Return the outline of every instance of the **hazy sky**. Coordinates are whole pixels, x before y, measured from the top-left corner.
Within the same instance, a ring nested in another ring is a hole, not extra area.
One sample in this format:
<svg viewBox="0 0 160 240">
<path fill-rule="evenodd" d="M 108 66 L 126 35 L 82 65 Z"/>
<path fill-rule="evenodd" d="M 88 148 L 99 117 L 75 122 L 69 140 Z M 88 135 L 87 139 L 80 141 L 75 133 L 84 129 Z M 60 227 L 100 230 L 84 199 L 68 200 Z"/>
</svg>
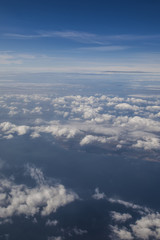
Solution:
<svg viewBox="0 0 160 240">
<path fill-rule="evenodd" d="M 14 0 L 1 1 L 0 14 L 0 70 L 11 71 L 48 72 L 52 71 L 75 72 L 91 72 L 95 73 L 103 71 L 151 71 L 155 72 L 159 71 L 160 55 L 160 34 L 159 30 L 160 18 L 159 12 L 160 8 L 160 1 L 156 0 L 132 0 L 128 1 L 124 0 L 115 0 L 111 1 L 103 0 L 96 1 L 50 0 L 41 1 L 30 0 L 26 1 Z"/>
</svg>

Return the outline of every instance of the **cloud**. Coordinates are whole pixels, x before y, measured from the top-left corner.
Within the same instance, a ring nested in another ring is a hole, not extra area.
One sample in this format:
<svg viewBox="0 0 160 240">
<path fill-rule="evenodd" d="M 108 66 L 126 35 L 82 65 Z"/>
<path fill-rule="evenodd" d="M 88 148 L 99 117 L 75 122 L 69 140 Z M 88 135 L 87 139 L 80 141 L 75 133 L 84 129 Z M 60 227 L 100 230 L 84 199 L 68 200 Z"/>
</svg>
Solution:
<svg viewBox="0 0 160 240">
<path fill-rule="evenodd" d="M 46 226 L 51 226 L 49 227 L 55 226 L 59 223 L 58 222 L 57 220 L 52 220 L 48 219 L 46 223 Z"/>
<path fill-rule="evenodd" d="M 112 219 L 117 222 L 125 222 L 130 219 L 132 219 L 132 216 L 131 215 L 127 213 L 123 213 L 123 214 L 118 212 L 112 211 L 111 214 Z"/>
<path fill-rule="evenodd" d="M 35 180 L 38 185 L 44 185 L 46 183 L 43 173 L 39 168 L 31 167 L 28 165 L 27 166 L 27 172 L 30 176 L 31 178 Z"/>
<path fill-rule="evenodd" d="M 146 207 L 141 206 L 133 203 L 132 202 L 128 202 L 123 200 L 111 198 L 107 198 L 107 202 L 108 201 L 111 203 L 119 204 L 124 206 L 124 207 L 133 209 L 134 210 L 138 211 L 142 213 L 142 212 L 147 213 L 151 213 L 152 211 L 152 210 Z"/>
<path fill-rule="evenodd" d="M 105 193 L 100 193 L 99 188 L 95 188 L 95 192 L 92 196 L 93 199 L 97 200 L 104 199 L 111 203 L 112 204 L 118 204 L 131 209 L 137 211 L 141 213 L 148 214 L 152 213 L 152 210 L 149 208 L 135 204 L 131 202 L 129 202 L 119 199 L 114 198 L 110 198 L 105 195 Z"/>
<path fill-rule="evenodd" d="M 76 235 L 80 235 L 87 234 L 89 232 L 87 230 L 83 230 L 79 228 L 75 227 L 73 230 L 73 231 Z"/>
<path fill-rule="evenodd" d="M 51 134 L 54 138 L 58 138 L 64 141 L 71 139 L 75 139 L 75 144 L 82 146 L 91 144 L 101 146 L 111 151 L 116 151 L 121 148 L 122 150 L 129 149 L 141 150 L 146 151 L 159 149 L 160 145 L 160 140 L 159 136 L 160 128 L 160 124 L 158 120 L 158 112 L 154 114 L 150 107 L 157 106 L 157 112 L 160 102 L 157 97 L 156 100 L 136 98 L 131 97 L 123 98 L 118 96 L 114 97 L 103 95 L 86 96 L 76 95 L 72 95 L 54 98 L 52 97 L 38 95 L 24 95 L 16 96 L 16 100 L 13 101 L 12 96 L 6 96 L 8 104 L 6 106 L 3 96 L 1 99 L 2 103 L 2 107 L 10 111 L 17 111 L 17 117 L 21 114 L 29 115 L 32 120 L 25 125 L 19 121 L 19 126 L 9 121 L 0 123 L 2 138 L 9 139 L 17 135 L 29 134 L 31 138 L 35 138 L 42 137 L 46 134 Z M 50 116 L 51 113 L 54 113 L 53 120 L 49 121 L 46 120 L 46 116 Z M 37 121 L 37 114 L 41 114 L 41 119 Z M 33 107 L 31 109 L 31 102 Z"/>
<path fill-rule="evenodd" d="M 78 42 L 82 43 L 91 44 L 102 44 L 105 42 L 106 44 L 106 40 L 102 39 L 99 35 L 94 34 L 85 32 L 71 31 L 43 31 L 42 33 L 42 31 L 36 34 L 31 35 L 27 35 L 16 33 L 8 33 L 4 34 L 4 37 L 12 38 L 17 39 L 26 39 L 43 38 L 62 38 L 67 39 Z"/>
<path fill-rule="evenodd" d="M 110 235 L 113 237 L 118 237 L 118 239 L 140 239 L 145 240 L 156 239 L 160 239 L 160 214 L 158 213 L 151 213 L 149 214 L 145 214 L 145 216 L 140 216 L 138 220 L 133 219 L 129 218 L 132 220 L 134 220 L 135 221 L 134 222 L 130 224 L 126 227 L 122 226 L 122 222 L 119 223 L 121 224 L 120 226 L 116 225 L 114 226 L 112 225 L 110 226 L 112 234 Z"/>
<path fill-rule="evenodd" d="M 52 122 L 50 125 L 46 126 L 41 126 L 33 128 L 36 134 L 43 133 L 49 133 L 56 137 L 66 137 L 68 139 L 73 138 L 77 135 L 81 133 L 80 132 L 78 128 L 77 130 L 74 126 L 67 125 L 63 125 L 65 126 L 58 124 L 60 125 L 52 125 Z"/>
<path fill-rule="evenodd" d="M 31 113 L 42 114 L 41 109 L 42 111 L 42 107 L 35 107 L 31 112 Z"/>
<path fill-rule="evenodd" d="M 19 39 L 25 39 L 44 38 L 55 38 L 55 37 L 68 39 L 76 41 L 83 43 L 102 44 L 105 44 L 115 42 L 132 41 L 137 41 L 152 40 L 152 42 L 160 39 L 160 35 L 134 35 L 129 34 L 111 35 L 100 35 L 93 33 L 78 31 L 71 30 L 68 30 L 64 31 L 37 31 L 37 33 L 28 35 L 19 33 L 5 33 L 4 32 L 3 37 Z"/>
<path fill-rule="evenodd" d="M 19 64 L 17 65 L 21 64 L 22 64 L 22 63 L 21 59 L 16 59 L 13 55 L 9 54 L 7 54 L 3 53 L 5 54 L 0 54 L 0 64 L 4 65 L 15 64 Z"/>
<path fill-rule="evenodd" d="M 132 145 L 132 147 L 138 148 L 142 148 L 146 150 L 157 149 L 159 149 L 160 147 L 160 140 L 158 138 L 154 137 L 143 137 L 143 140 L 137 140 L 137 143 Z"/>
<path fill-rule="evenodd" d="M 114 237 L 111 239 L 115 239 L 114 238 L 117 239 L 117 238 L 119 239 L 126 240 L 130 240 L 134 239 L 134 238 L 129 231 L 126 231 L 128 230 L 124 227 L 122 228 L 118 228 L 117 226 L 111 226 L 112 232 L 112 237 Z"/>
<path fill-rule="evenodd" d="M 97 188 L 96 187 L 95 192 L 92 196 L 93 199 L 98 200 L 102 199 L 106 199 L 106 195 L 104 193 L 100 193 L 99 190 L 99 188 Z"/>
<path fill-rule="evenodd" d="M 116 109 L 125 110 L 131 110 L 135 111 L 139 109 L 140 108 L 134 105 L 131 105 L 127 103 L 119 103 L 121 104 L 117 104 L 115 107 Z"/>
<path fill-rule="evenodd" d="M 0 123 L 0 128 L 2 132 L 5 132 L 5 134 L 10 134 L 8 135 L 16 133 L 19 135 L 23 135 L 25 134 L 29 131 L 29 127 L 24 125 L 18 126 L 16 126 L 16 125 L 9 122 L 2 122 L 4 123 Z"/>
<path fill-rule="evenodd" d="M 82 51 L 90 51 L 103 52 L 118 51 L 120 51 L 125 50 L 129 48 L 129 46 L 125 46 L 111 45 L 109 45 L 107 46 L 90 47 L 85 47 L 77 49 L 77 50 Z"/>
<path fill-rule="evenodd" d="M 41 171 L 37 169 L 30 168 L 30 173 L 31 177 L 35 179 L 38 185 L 32 188 L 29 187 L 23 184 L 18 185 L 11 180 L 5 179 L 1 179 L 0 184 L 0 218 L 1 220 L 5 219 L 9 219 L 13 216 L 18 215 L 34 216 L 35 214 L 39 214 L 42 216 L 47 216 L 52 213 L 57 211 L 57 209 L 78 199 L 78 195 L 72 191 L 65 188 L 62 184 L 50 185 L 45 181 Z"/>
<path fill-rule="evenodd" d="M 106 143 L 106 141 L 105 137 L 100 137 L 89 135 L 85 136 L 80 142 L 81 147 L 82 146 L 93 143 Z"/>
<path fill-rule="evenodd" d="M 152 213 L 154 214 L 149 214 L 136 221 L 135 224 L 132 224 L 130 225 L 134 235 L 139 239 L 148 240 L 152 238 L 153 239 L 160 239 L 160 214 L 158 213 Z"/>
<path fill-rule="evenodd" d="M 118 209 L 122 212 L 111 211 L 110 214 L 111 219 L 112 223 L 114 220 L 115 224 L 116 225 L 110 225 L 111 235 L 110 234 L 110 239 L 124 239 L 128 240 L 133 239 L 138 240 L 140 239 L 145 240 L 156 239 L 160 239 L 160 213 L 155 211 L 152 209 L 146 207 L 122 200 L 113 198 L 109 198 L 104 194 L 106 193 L 100 193 L 98 188 L 95 188 L 95 194 L 91 196 L 96 200 L 104 199 L 110 203 L 111 204 L 111 208 L 115 208 L 113 204 L 117 204 L 119 205 Z M 120 208 L 121 204 L 124 208 Z"/>
</svg>

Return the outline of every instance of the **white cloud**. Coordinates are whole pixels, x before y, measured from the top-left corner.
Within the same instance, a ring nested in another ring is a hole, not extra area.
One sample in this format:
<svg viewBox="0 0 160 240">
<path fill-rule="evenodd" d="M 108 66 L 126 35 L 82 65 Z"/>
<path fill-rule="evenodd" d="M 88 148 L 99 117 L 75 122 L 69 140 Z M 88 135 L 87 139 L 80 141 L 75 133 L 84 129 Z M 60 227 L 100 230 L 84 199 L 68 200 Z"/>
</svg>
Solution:
<svg viewBox="0 0 160 240">
<path fill-rule="evenodd" d="M 35 138 L 37 138 L 41 136 L 39 133 L 35 132 L 34 132 L 30 134 L 30 137 L 34 139 Z"/>
<path fill-rule="evenodd" d="M 106 195 L 104 193 L 100 193 L 99 190 L 99 188 L 97 188 L 96 187 L 95 192 L 92 196 L 93 199 L 98 200 L 102 199 L 106 199 Z"/>
<path fill-rule="evenodd" d="M 135 204 L 131 202 L 128 202 L 123 200 L 111 198 L 107 198 L 107 199 L 110 203 L 114 203 L 122 205 L 126 207 L 126 208 L 130 208 L 137 211 L 146 213 L 150 213 L 152 212 L 151 209 L 147 208 L 148 207 L 143 207 L 139 205 Z"/>
<path fill-rule="evenodd" d="M 130 214 L 126 213 L 121 213 L 113 211 L 112 210 L 111 215 L 112 219 L 117 222 L 125 222 L 130 219 L 132 219 L 132 216 Z"/>
<path fill-rule="evenodd" d="M 158 213 L 152 213 L 154 214 L 149 214 L 136 221 L 135 224 L 131 224 L 131 227 L 134 235 L 139 239 L 148 240 L 152 238 L 153 239 L 160 239 L 160 214 Z"/>
<path fill-rule="evenodd" d="M 50 227 L 55 226 L 59 223 L 58 222 L 57 220 L 52 220 L 48 219 L 46 223 L 46 226 L 52 226 Z"/>
<path fill-rule="evenodd" d="M 116 109 L 125 110 L 131 110 L 135 111 L 139 109 L 139 107 L 134 105 L 131 105 L 127 103 L 120 103 L 115 106 Z"/>
<path fill-rule="evenodd" d="M 80 131 L 73 126 L 67 125 L 63 125 L 65 126 L 58 124 L 60 125 L 55 125 L 49 124 L 51 125 L 45 126 L 35 127 L 34 129 L 37 134 L 42 133 L 49 133 L 56 137 L 66 137 L 67 139 L 75 137 L 78 134 L 80 134 Z"/>
<path fill-rule="evenodd" d="M 29 127 L 24 125 L 18 126 L 16 126 L 16 125 L 9 122 L 4 122 L 0 124 L 0 128 L 2 132 L 5 132 L 5 134 L 10 134 L 17 133 L 18 135 L 22 135 L 26 134 L 29 130 Z"/>
<path fill-rule="evenodd" d="M 118 226 L 111 226 L 112 232 L 113 236 L 112 234 L 113 238 L 118 239 L 116 238 L 120 239 L 125 240 L 131 240 L 135 238 L 131 235 L 131 234 L 125 227 L 121 228 L 118 228 Z"/>
<path fill-rule="evenodd" d="M 134 98 L 130 97 L 132 98 L 127 98 L 127 102 L 131 102 L 135 104 L 143 104 L 147 103 L 147 100 L 138 98 Z"/>
<path fill-rule="evenodd" d="M 155 137 L 143 137 L 143 140 L 137 140 L 137 143 L 132 145 L 133 147 L 138 148 L 142 148 L 146 150 L 157 149 L 159 149 L 160 147 L 160 139 L 159 139 Z"/>
<path fill-rule="evenodd" d="M 124 227 L 122 226 L 122 222 L 119 223 L 121 224 L 120 226 L 116 225 L 115 226 L 111 226 L 112 236 L 115 236 L 119 238 L 117 239 L 140 239 L 145 240 L 156 239 L 160 239 L 160 214 L 158 213 L 148 213 L 150 214 L 145 214 L 145 216 L 140 216 L 140 218 L 132 223 L 126 227 Z"/>
<path fill-rule="evenodd" d="M 148 106 L 147 105 L 146 110 L 153 111 L 153 112 L 160 111 L 160 106 Z"/>
<path fill-rule="evenodd" d="M 111 213 L 111 219 L 115 221 L 117 225 L 113 225 L 111 227 L 110 225 L 112 234 L 111 235 L 111 239 L 140 239 L 145 240 L 156 239 L 160 239 L 160 213 L 148 208 L 144 206 L 137 205 L 132 203 L 117 199 L 109 198 L 105 199 L 111 203 L 114 203 L 122 205 L 126 208 L 125 213 L 121 213 L 113 211 Z M 136 216 L 129 213 L 126 213 L 129 208 L 136 213 Z M 129 219 L 131 223 L 126 223 Z M 122 225 L 124 224 L 125 226 Z"/>
<path fill-rule="evenodd" d="M 77 194 L 70 190 L 67 190 L 62 184 L 50 185 L 45 181 L 43 175 L 41 171 L 37 169 L 30 168 L 31 177 L 35 179 L 38 184 L 35 188 L 30 188 L 23 184 L 17 185 L 13 181 L 5 179 L 1 179 L 0 184 L 0 219 L 6 219 L 10 218 L 15 215 L 20 215 L 33 216 L 38 213 L 42 216 L 47 216 L 54 212 L 56 212 L 58 208 L 66 205 L 67 204 L 72 202 L 78 198 Z"/>
<path fill-rule="evenodd" d="M 41 112 L 42 108 L 43 107 L 35 107 L 31 112 L 31 113 L 42 114 L 42 110 Z"/>
<path fill-rule="evenodd" d="M 105 137 L 101 137 L 89 135 L 85 136 L 80 142 L 80 145 L 83 146 L 88 144 L 97 143 L 106 143 L 106 138 Z"/>
</svg>

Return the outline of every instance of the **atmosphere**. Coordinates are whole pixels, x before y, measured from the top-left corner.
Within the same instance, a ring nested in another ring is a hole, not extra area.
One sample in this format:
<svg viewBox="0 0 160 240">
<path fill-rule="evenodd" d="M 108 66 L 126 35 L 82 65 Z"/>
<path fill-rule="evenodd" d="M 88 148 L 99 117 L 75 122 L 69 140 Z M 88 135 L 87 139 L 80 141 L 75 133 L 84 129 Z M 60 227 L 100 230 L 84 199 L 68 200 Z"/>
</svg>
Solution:
<svg viewBox="0 0 160 240">
<path fill-rule="evenodd" d="M 90 1 L 62 0 L 1 0 L 0 9 L 0 185 L 0 240 L 160 240 L 160 78 L 160 0 L 94 0 Z"/>
<path fill-rule="evenodd" d="M 160 2 L 157 0 L 138 1 L 134 0 L 127 1 L 123 0 L 103 1 L 66 1 L 62 0 L 30 1 L 11 1 L 7 0 L 1 2 L 0 15 L 1 26 L 0 27 L 0 56 L 1 72 L 5 67 L 8 71 L 15 70 L 13 71 L 53 72 L 61 71 L 66 72 L 81 72 L 85 71 L 88 72 L 92 71 L 95 73 L 103 71 L 145 71 L 158 72 L 160 61 L 160 35 L 159 30 L 160 14 L 159 16 Z"/>
</svg>

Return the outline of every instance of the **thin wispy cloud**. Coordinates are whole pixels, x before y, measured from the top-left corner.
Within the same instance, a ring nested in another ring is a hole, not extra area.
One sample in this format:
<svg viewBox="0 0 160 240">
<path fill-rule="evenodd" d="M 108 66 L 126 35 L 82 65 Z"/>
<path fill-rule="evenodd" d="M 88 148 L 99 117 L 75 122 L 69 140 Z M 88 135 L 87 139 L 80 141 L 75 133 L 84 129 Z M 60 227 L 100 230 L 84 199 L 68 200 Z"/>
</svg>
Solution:
<svg viewBox="0 0 160 240">
<path fill-rule="evenodd" d="M 7 33 L 3 34 L 3 37 L 18 39 L 27 39 L 44 38 L 62 38 L 71 40 L 82 43 L 95 44 L 100 44 L 100 45 L 105 43 L 107 44 L 105 39 L 99 35 L 85 32 L 71 31 L 47 31 L 49 32 L 43 31 L 45 32 L 39 32 L 35 34 L 29 35 L 25 34 L 13 33 Z"/>
<path fill-rule="evenodd" d="M 102 46 L 90 47 L 86 47 L 80 48 L 77 50 L 84 51 L 82 50 L 89 51 L 95 51 L 99 52 L 98 51 L 102 52 L 109 51 L 114 51 L 125 50 L 131 47 L 127 46 L 123 46 L 113 45 L 109 45 L 107 46 Z"/>
<path fill-rule="evenodd" d="M 140 35 L 134 34 L 136 35 L 130 34 L 108 35 L 100 35 L 92 33 L 76 31 L 71 31 L 73 30 L 69 31 L 38 31 L 37 33 L 33 34 L 10 33 L 4 33 L 2 36 L 4 37 L 18 39 L 25 39 L 46 38 L 62 38 L 78 42 L 82 43 L 91 44 L 95 44 L 102 45 L 111 43 L 113 41 L 130 41 L 159 40 L 160 38 L 160 34 L 152 35 Z"/>
</svg>

